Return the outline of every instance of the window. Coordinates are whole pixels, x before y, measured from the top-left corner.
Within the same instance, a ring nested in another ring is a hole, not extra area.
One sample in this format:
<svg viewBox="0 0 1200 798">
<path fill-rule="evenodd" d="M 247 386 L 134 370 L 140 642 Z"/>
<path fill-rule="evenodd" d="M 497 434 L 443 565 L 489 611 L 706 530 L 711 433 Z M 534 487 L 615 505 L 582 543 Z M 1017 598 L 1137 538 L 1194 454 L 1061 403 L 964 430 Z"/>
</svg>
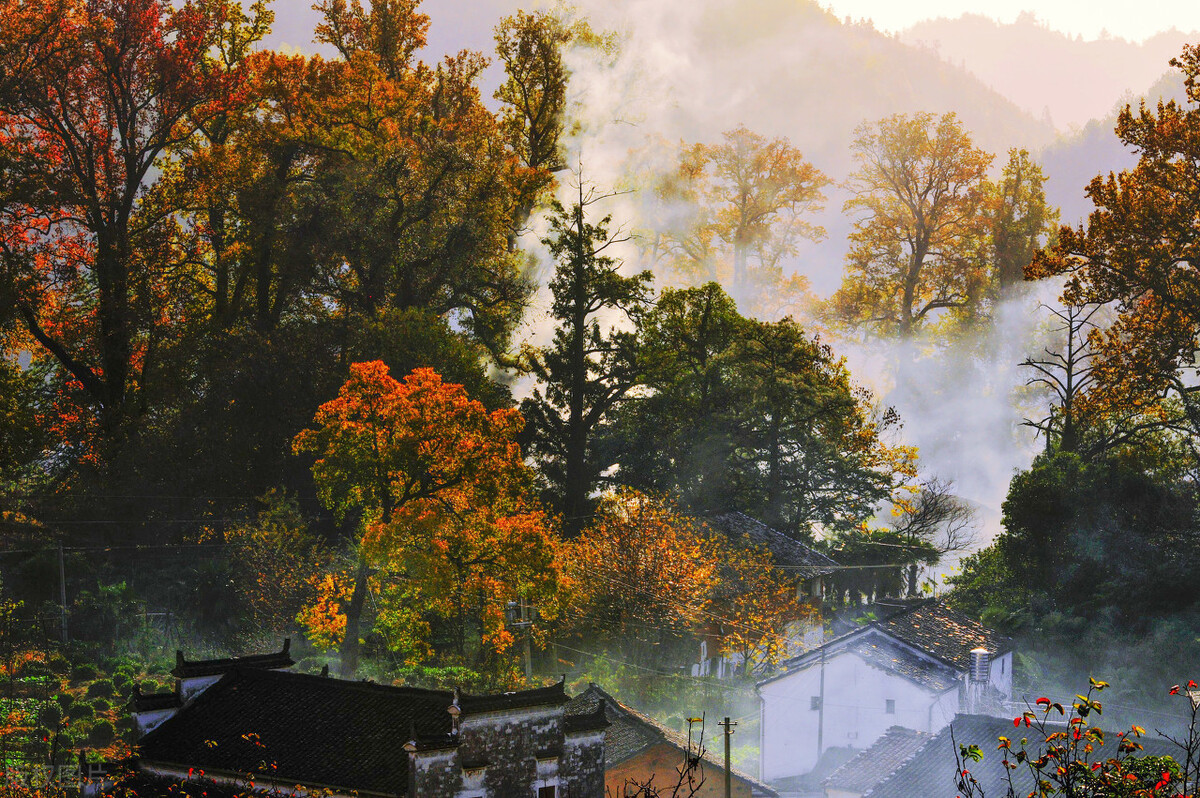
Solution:
<svg viewBox="0 0 1200 798">
<path fill-rule="evenodd" d="M 1000 659 L 1000 671 L 1001 675 L 1003 675 L 1005 671 L 1005 663 L 1004 659 Z"/>
<path fill-rule="evenodd" d="M 810 710 L 821 710 L 821 696 L 812 696 L 810 703 Z"/>
<path fill-rule="evenodd" d="M 537 798 L 556 798 L 557 795 L 556 786 L 543 786 L 538 789 Z"/>
<path fill-rule="evenodd" d="M 885 699 L 885 714 L 895 714 L 895 699 Z"/>
</svg>

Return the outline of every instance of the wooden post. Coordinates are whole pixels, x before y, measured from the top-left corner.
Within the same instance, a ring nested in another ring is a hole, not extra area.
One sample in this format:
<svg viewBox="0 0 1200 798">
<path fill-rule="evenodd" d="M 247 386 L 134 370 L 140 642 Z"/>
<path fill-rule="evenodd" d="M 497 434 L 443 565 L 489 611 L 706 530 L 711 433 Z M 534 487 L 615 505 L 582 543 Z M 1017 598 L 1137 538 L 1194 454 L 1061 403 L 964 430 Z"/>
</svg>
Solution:
<svg viewBox="0 0 1200 798">
<path fill-rule="evenodd" d="M 731 765 L 731 737 L 733 733 L 733 727 L 738 724 L 732 721 L 727 715 L 719 725 L 723 727 L 724 735 L 724 794 L 725 798 L 732 798 Z"/>
</svg>

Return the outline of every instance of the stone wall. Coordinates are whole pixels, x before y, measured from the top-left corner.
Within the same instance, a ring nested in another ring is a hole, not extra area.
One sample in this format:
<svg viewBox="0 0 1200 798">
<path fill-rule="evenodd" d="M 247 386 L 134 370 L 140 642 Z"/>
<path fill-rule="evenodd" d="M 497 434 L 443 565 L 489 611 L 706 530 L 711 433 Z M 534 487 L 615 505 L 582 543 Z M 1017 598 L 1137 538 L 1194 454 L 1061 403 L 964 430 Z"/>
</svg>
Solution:
<svg viewBox="0 0 1200 798">
<path fill-rule="evenodd" d="M 457 748 L 434 751 L 417 751 L 410 754 L 408 795 L 423 798 L 508 798 L 515 796 L 537 796 L 539 788 L 556 787 L 557 798 L 604 798 L 604 752 L 602 731 L 564 735 L 562 707 L 539 707 L 525 710 L 507 710 L 463 716 L 460 721 Z"/>
</svg>

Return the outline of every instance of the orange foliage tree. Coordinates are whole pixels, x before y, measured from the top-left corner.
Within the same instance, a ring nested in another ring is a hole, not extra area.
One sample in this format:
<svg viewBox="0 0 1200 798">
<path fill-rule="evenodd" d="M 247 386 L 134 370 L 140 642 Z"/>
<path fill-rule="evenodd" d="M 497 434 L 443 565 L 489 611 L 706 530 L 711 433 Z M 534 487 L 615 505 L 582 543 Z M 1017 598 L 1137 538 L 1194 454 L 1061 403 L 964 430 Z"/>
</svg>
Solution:
<svg viewBox="0 0 1200 798">
<path fill-rule="evenodd" d="M 59 0 L 50 3 L 0 2 L 5 32 L 0 42 L 0 145 L 4 149 L 3 198 L 0 202 L 0 306 L 20 318 L 37 355 L 55 361 L 83 413 L 80 426 L 115 436 L 138 407 L 131 399 L 154 368 L 158 344 L 169 334 L 176 288 L 156 258 L 155 238 L 161 234 L 161 216 L 142 213 L 140 200 L 157 161 L 191 134 L 199 119 L 213 113 L 239 84 L 241 73 L 209 69 L 209 55 L 229 17 L 230 6 L 222 0 L 199 0 L 175 6 L 160 0 Z"/>
<path fill-rule="evenodd" d="M 773 665 L 788 654 L 789 645 L 807 622 L 819 615 L 819 610 L 798 594 L 798 574 L 791 574 L 776 566 L 771 552 L 759 547 L 734 545 L 725 536 L 713 535 L 713 545 L 721 564 L 719 573 L 720 581 L 713 595 L 713 609 L 720 622 L 714 625 L 721 636 L 720 653 L 739 657 L 746 674 L 765 665 Z"/>
<path fill-rule="evenodd" d="M 1091 374 L 1095 385 L 1079 403 L 1079 416 L 1094 429 L 1102 430 L 1102 449 L 1134 442 L 1143 447 L 1164 429 L 1190 441 L 1200 429 L 1200 389 L 1196 382 L 1196 352 L 1200 334 L 1200 278 L 1195 265 L 1200 262 L 1200 103 L 1200 46 L 1189 46 L 1171 63 L 1182 71 L 1188 96 L 1185 102 L 1160 103 L 1156 108 L 1127 106 L 1119 115 L 1115 132 L 1126 146 L 1140 154 L 1133 169 L 1094 178 L 1086 189 L 1095 206 L 1085 226 L 1060 228 L 1057 245 L 1039 252 L 1025 274 L 1029 277 L 1066 276 L 1065 302 L 1072 304 L 1109 304 L 1117 311 L 1117 320 L 1107 329 L 1090 331 L 1088 338 L 1093 351 Z"/>
<path fill-rule="evenodd" d="M 475 664 L 487 664 L 487 657 L 504 652 L 513 641 L 502 616 L 506 601 L 520 597 L 537 602 L 551 614 L 558 581 L 554 538 L 541 508 L 530 498 L 531 477 L 514 438 L 524 422 L 515 410 L 488 411 L 459 385 L 444 383 L 432 369 L 417 369 L 399 383 L 381 361 L 354 364 L 337 398 L 319 407 L 314 428 L 301 432 L 294 441 L 295 452 L 315 455 L 312 470 L 322 501 L 341 518 L 356 513 L 360 530 L 353 573 L 325 578 L 316 606 L 303 617 L 318 626 L 315 637 L 332 643 L 340 636 L 343 674 L 352 674 L 357 667 L 364 604 L 370 594 L 376 597 L 380 627 L 391 646 L 416 658 L 430 653 L 427 647 L 430 618 L 448 621 L 457 655 L 465 659 L 468 629 L 476 629 L 479 645 Z"/>
<path fill-rule="evenodd" d="M 437 315 L 455 314 L 459 326 L 486 342 L 503 346 L 533 287 L 522 276 L 523 263 L 508 247 L 512 220 L 537 186 L 544 186 L 549 172 L 543 167 L 527 168 L 508 144 L 499 119 L 482 104 L 477 81 L 488 59 L 467 50 L 431 66 L 417 60 L 416 53 L 425 45 L 429 19 L 413 0 L 371 4 L 369 9 L 343 0 L 327 0 L 316 5 L 323 16 L 315 37 L 335 47 L 342 59 L 331 64 L 329 77 L 335 89 L 321 106 L 316 140 L 338 163 L 336 179 L 326 183 L 322 248 L 332 255 L 321 274 L 337 301 L 353 314 L 373 321 L 381 310 L 419 308 Z"/>
<path fill-rule="evenodd" d="M 566 569 L 573 585 L 572 626 L 583 634 L 603 636 L 625 647 L 627 656 L 642 664 L 662 659 L 661 647 L 676 643 L 709 618 L 710 595 L 718 577 L 716 557 L 697 521 L 683 514 L 667 500 L 627 490 L 605 495 L 597 508 L 595 520 L 566 550 Z"/>
</svg>

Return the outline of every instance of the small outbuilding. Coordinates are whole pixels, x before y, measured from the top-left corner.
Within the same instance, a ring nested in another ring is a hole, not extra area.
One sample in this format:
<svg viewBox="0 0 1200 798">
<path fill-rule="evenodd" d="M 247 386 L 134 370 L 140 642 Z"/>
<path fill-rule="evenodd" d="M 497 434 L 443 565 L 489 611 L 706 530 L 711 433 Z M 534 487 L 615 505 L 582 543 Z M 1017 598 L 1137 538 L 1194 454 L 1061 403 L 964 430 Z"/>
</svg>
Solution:
<svg viewBox="0 0 1200 798">
<path fill-rule="evenodd" d="M 608 724 L 605 730 L 605 791 L 601 794 L 615 798 L 634 794 L 638 786 L 651 783 L 665 795 L 670 794 L 689 758 L 698 758 L 695 774 L 702 782 L 696 791 L 684 790 L 681 795 L 693 795 L 697 798 L 721 798 L 724 794 L 724 768 L 722 759 L 711 750 L 721 744 L 718 728 L 712 727 L 702 740 L 698 725 L 691 739 L 622 704 L 594 684 L 567 704 L 568 717 L 575 715 L 590 717 L 597 712 L 602 712 Z M 773 798 L 778 795 L 770 786 L 744 772 L 731 769 L 731 794 L 737 798 Z"/>
</svg>

